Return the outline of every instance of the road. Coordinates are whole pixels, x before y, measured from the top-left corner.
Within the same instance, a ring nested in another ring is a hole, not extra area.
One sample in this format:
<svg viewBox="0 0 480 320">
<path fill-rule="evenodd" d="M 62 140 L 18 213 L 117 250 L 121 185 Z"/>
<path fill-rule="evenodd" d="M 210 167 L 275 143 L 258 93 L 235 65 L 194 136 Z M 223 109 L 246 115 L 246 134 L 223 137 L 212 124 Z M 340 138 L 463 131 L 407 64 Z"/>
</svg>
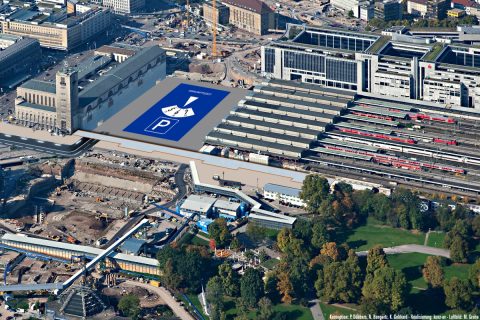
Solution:
<svg viewBox="0 0 480 320">
<path fill-rule="evenodd" d="M 450 254 L 449 250 L 445 249 L 437 248 L 421 245 L 413 244 L 403 245 L 385 248 L 383 249 L 386 254 L 414 253 L 419 253 L 431 255 L 439 256 L 447 258 L 450 258 Z M 368 253 L 368 251 L 361 251 L 355 253 L 359 256 L 366 256 Z"/>
<path fill-rule="evenodd" d="M 162 300 L 170 307 L 176 316 L 183 320 L 195 320 L 180 304 L 180 303 L 175 301 L 171 294 L 163 287 L 156 287 L 143 283 L 127 280 L 126 283 L 134 286 L 141 287 L 154 292 L 159 295 Z"/>
<path fill-rule="evenodd" d="M 77 157 L 84 153 L 87 150 L 93 147 L 97 142 L 97 140 L 91 139 L 82 139 L 78 144 L 72 145 L 61 145 L 46 141 L 41 141 L 33 139 L 12 135 L 3 134 L 0 138 L 0 143 L 7 145 L 14 146 L 20 148 L 28 149 L 55 155 L 59 156 L 70 157 Z"/>
</svg>

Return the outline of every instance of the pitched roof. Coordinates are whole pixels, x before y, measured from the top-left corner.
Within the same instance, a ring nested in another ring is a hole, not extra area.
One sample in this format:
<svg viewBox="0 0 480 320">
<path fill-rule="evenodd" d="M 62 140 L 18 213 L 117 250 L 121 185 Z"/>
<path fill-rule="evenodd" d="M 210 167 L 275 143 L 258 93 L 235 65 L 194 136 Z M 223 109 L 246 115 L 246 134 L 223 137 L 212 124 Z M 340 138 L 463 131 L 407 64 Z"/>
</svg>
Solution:
<svg viewBox="0 0 480 320">
<path fill-rule="evenodd" d="M 273 11 L 270 7 L 263 2 L 259 0 L 224 0 L 223 2 L 229 5 L 235 6 L 238 7 L 254 12 L 258 14 L 268 13 Z"/>
</svg>

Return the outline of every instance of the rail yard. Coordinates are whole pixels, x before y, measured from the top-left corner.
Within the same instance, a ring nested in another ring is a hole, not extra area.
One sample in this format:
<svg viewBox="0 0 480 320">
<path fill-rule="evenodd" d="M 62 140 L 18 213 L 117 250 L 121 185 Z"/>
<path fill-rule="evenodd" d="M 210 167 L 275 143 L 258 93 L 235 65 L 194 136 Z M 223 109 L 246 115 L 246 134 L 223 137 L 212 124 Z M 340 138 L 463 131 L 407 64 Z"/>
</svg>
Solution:
<svg viewBox="0 0 480 320">
<path fill-rule="evenodd" d="M 247 160 L 246 152 L 260 151 L 270 156 L 271 163 L 326 174 L 341 176 L 347 174 L 363 180 L 369 180 L 390 185 L 404 185 L 433 193 L 458 193 L 473 203 L 480 192 L 480 155 L 478 139 L 480 132 L 478 115 L 444 109 L 440 110 L 433 106 L 412 104 L 355 95 L 344 91 L 332 89 L 326 90 L 303 84 L 288 83 L 276 80 L 271 80 L 254 88 L 253 93 L 240 102 L 235 110 L 207 136 L 205 143 L 233 151 L 237 158 Z"/>
</svg>

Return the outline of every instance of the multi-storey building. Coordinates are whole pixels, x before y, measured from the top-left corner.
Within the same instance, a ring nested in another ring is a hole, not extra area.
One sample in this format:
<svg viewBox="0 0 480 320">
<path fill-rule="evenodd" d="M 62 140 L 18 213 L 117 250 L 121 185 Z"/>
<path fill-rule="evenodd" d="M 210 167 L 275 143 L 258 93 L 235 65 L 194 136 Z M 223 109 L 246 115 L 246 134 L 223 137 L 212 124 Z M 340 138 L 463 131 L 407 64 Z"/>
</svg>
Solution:
<svg viewBox="0 0 480 320">
<path fill-rule="evenodd" d="M 413 99 L 435 102 L 449 108 L 480 111 L 480 49 L 475 47 L 437 43 L 429 39 L 400 34 L 385 36 L 329 28 L 289 25 L 286 35 L 282 39 L 263 46 L 261 51 L 263 75 L 269 78 L 295 81 L 320 85 L 329 88 L 340 88 L 353 92 L 406 100 Z"/>
<path fill-rule="evenodd" d="M 268 33 L 268 29 L 274 28 L 274 23 L 275 13 L 270 7 L 260 0 L 224 0 L 223 4 L 229 8 L 229 23 L 237 27 L 238 28 L 257 35 L 262 35 Z"/>
<path fill-rule="evenodd" d="M 24 38 L 1 35 L 0 33 L 0 41 L 4 45 L 0 44 L 0 87 L 8 87 L 15 84 L 17 81 L 21 81 L 25 74 L 30 73 L 34 73 L 37 71 L 38 67 L 37 63 L 41 56 L 41 49 L 38 40 L 28 38 Z"/>
<path fill-rule="evenodd" d="M 28 81 L 17 88 L 17 98 L 15 104 L 15 116 L 23 125 L 40 125 L 46 128 L 66 133 L 71 133 L 80 128 L 91 125 L 95 126 L 109 117 L 137 97 L 139 88 L 149 89 L 143 85 L 148 82 L 152 85 L 158 80 L 166 77 L 166 58 L 164 50 L 155 45 L 141 50 L 80 90 L 78 85 L 79 71 L 74 68 L 64 68 L 56 73 L 56 82 L 48 82 L 35 79 Z"/>
<path fill-rule="evenodd" d="M 401 1 L 397 0 L 386 0 L 382 1 L 375 2 L 375 18 L 381 19 L 385 21 L 401 20 L 403 15 L 403 5 Z"/>
<path fill-rule="evenodd" d="M 39 11 L 32 10 L 18 9 L 13 12 L 0 17 L 0 30 L 2 33 L 19 36 L 27 36 L 33 38 L 38 39 L 42 47 L 61 50 L 70 50 L 85 43 L 111 26 L 111 14 L 109 9 L 94 8 L 84 13 L 80 13 L 67 17 L 66 10 L 64 7 L 61 11 L 64 14 L 47 15 Z"/>
<path fill-rule="evenodd" d="M 129 14 L 141 11 L 145 8 L 145 0 L 103 0 L 103 6 L 110 8 L 111 8 L 114 13 L 119 14 Z"/>
<path fill-rule="evenodd" d="M 407 0 L 407 13 L 420 16 L 427 18 L 439 19 L 443 19 L 447 17 L 447 12 L 450 8 L 450 0 Z"/>
</svg>

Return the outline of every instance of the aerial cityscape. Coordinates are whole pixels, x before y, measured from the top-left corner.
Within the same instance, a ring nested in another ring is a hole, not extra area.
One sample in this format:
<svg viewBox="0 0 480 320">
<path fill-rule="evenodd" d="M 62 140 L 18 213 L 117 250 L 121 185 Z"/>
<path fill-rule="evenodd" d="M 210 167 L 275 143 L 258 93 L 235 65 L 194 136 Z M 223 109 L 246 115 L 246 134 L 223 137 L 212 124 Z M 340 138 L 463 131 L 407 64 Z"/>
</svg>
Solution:
<svg viewBox="0 0 480 320">
<path fill-rule="evenodd" d="M 480 0 L 0 0 L 0 319 L 51 320 L 101 319 L 166 320 L 480 320 Z"/>
</svg>

